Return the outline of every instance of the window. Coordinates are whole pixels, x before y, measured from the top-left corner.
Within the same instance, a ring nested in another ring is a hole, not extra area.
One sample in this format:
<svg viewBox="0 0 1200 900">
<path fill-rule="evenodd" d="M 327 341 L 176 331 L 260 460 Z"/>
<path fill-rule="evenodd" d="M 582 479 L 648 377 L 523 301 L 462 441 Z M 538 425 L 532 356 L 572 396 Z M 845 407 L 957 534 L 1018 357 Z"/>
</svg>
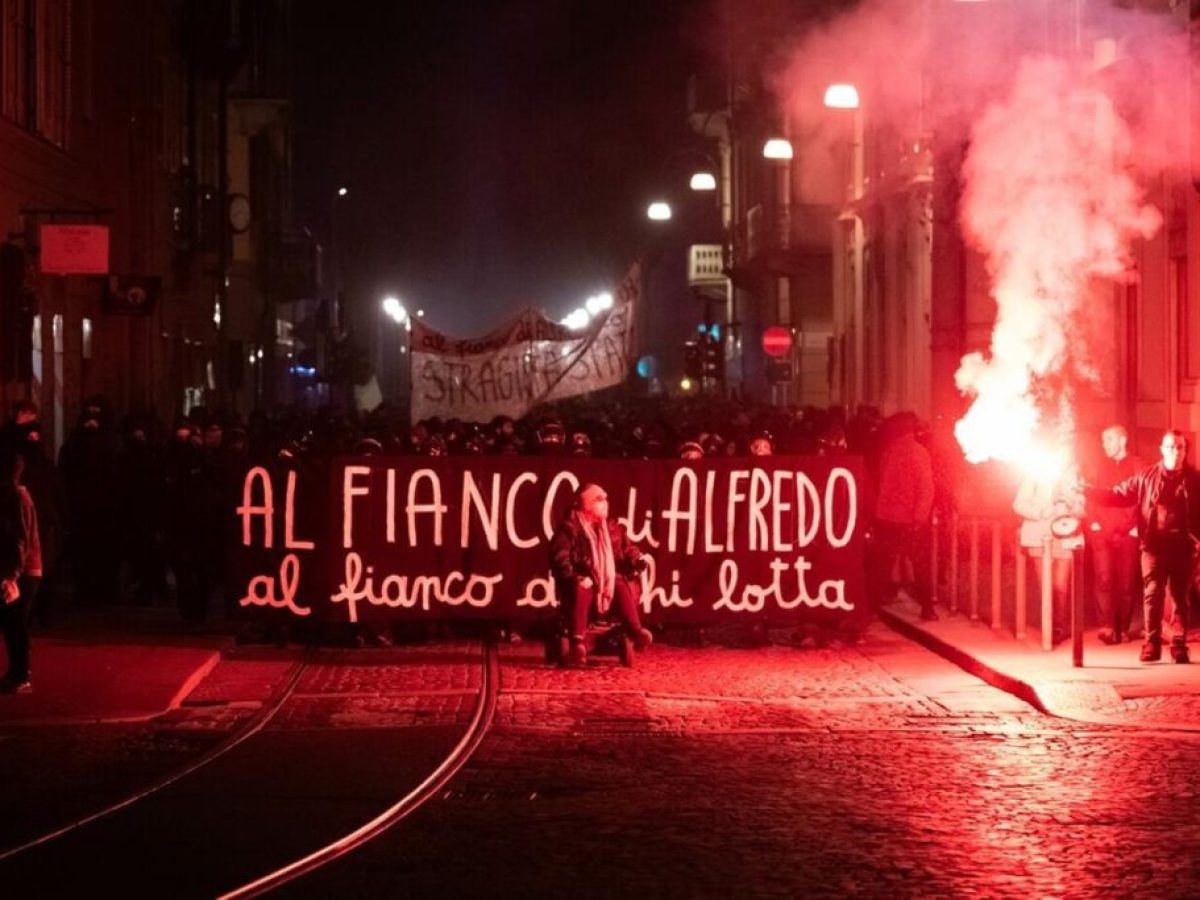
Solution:
<svg viewBox="0 0 1200 900">
<path fill-rule="evenodd" d="M 5 118 L 61 147 L 67 144 L 73 62 L 73 0 L 0 0 L 0 83 L 0 110 Z"/>
<path fill-rule="evenodd" d="M 29 36 L 31 26 L 28 15 L 30 0 L 3 0 L 3 33 L 1 46 L 3 94 L 2 112 L 5 117 L 23 126 L 28 124 L 29 76 L 28 72 L 30 59 Z"/>
</svg>

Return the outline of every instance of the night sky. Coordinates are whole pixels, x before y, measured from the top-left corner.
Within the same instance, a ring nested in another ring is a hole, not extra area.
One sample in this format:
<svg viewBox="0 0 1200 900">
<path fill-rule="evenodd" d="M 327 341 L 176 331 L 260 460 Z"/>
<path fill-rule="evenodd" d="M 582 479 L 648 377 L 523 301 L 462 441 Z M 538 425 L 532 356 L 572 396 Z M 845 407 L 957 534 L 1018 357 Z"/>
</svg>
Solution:
<svg viewBox="0 0 1200 900">
<path fill-rule="evenodd" d="M 711 6 L 706 2 L 587 0 L 450 1 L 434 3 L 296 5 L 295 148 L 297 219 L 326 235 L 335 186 L 347 184 L 351 194 L 338 202 L 338 240 L 349 306 L 357 306 L 359 327 L 370 323 L 385 292 L 396 292 L 410 308 L 424 307 L 431 325 L 464 336 L 490 328 L 525 302 L 559 317 L 594 292 L 612 285 L 631 259 L 652 240 L 643 213 L 656 186 L 687 179 L 675 151 L 699 142 L 686 123 L 686 78 L 708 59 L 703 47 Z"/>
</svg>

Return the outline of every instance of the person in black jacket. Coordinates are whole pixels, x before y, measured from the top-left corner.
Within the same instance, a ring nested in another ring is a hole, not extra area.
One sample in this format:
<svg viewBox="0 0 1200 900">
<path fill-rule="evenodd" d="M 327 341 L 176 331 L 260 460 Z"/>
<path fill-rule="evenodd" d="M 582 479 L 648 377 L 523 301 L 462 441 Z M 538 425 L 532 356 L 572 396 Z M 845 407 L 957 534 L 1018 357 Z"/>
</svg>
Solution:
<svg viewBox="0 0 1200 900">
<path fill-rule="evenodd" d="M 651 633 L 641 625 L 638 609 L 638 574 L 645 565 L 640 549 L 628 538 L 623 525 L 608 517 L 608 500 L 606 492 L 597 484 L 585 484 L 577 491 L 570 511 L 553 536 L 550 547 L 550 561 L 557 597 L 570 634 L 570 646 L 567 664 L 573 667 L 585 665 L 587 657 L 584 639 L 592 607 L 603 616 L 613 608 L 639 651 L 652 643 Z"/>
<path fill-rule="evenodd" d="M 1140 656 L 1142 662 L 1157 662 L 1162 656 L 1164 598 L 1168 589 L 1176 606 L 1170 654 L 1175 663 L 1188 663 L 1187 630 L 1189 623 L 1189 591 L 1196 572 L 1197 547 L 1200 542 L 1200 473 L 1186 463 L 1188 440 L 1180 430 L 1168 430 L 1163 436 L 1160 447 L 1161 461 L 1140 471 L 1108 489 L 1087 486 L 1085 493 L 1088 498 L 1105 505 L 1135 506 L 1140 547 L 1140 562 L 1143 584 L 1144 642 Z"/>
</svg>

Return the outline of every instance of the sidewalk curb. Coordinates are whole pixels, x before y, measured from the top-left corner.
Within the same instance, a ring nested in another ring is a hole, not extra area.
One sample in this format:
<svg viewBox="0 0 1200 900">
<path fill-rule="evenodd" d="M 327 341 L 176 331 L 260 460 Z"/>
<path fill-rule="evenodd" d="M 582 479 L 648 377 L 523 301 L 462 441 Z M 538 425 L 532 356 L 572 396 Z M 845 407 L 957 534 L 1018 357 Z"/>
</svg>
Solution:
<svg viewBox="0 0 1200 900">
<path fill-rule="evenodd" d="M 161 705 L 136 711 L 130 710 L 127 714 L 117 710 L 82 713 L 47 714 L 28 718 L 0 718 L 0 729 L 14 729 L 68 726 L 144 724 L 152 722 L 180 708 L 193 691 L 212 673 L 227 655 L 232 644 L 209 648 L 203 658 L 199 660 Z"/>
<path fill-rule="evenodd" d="M 877 613 L 883 622 L 902 635 L 918 643 L 990 685 L 1012 695 L 1034 707 L 1038 712 L 1055 717 L 1065 717 L 1046 706 L 1035 687 L 1026 682 L 995 669 L 960 648 L 941 639 L 888 610 L 881 607 Z"/>
<path fill-rule="evenodd" d="M 183 703 L 196 688 L 219 664 L 225 658 L 225 649 L 214 649 L 207 659 L 193 671 L 169 700 L 164 708 L 156 711 L 130 716 L 105 717 L 93 719 L 94 724 L 131 724 L 151 722 L 181 707 Z"/>
<path fill-rule="evenodd" d="M 1200 734 L 1200 725 L 1186 722 L 1126 722 L 1116 717 L 1099 714 L 1087 714 L 1073 707 L 1067 708 L 1046 698 L 1037 686 L 1001 671 L 973 656 L 965 650 L 940 638 L 892 611 L 882 608 L 877 611 L 881 621 L 903 636 L 918 643 L 990 685 L 1020 699 L 1045 715 L 1082 723 L 1139 731 L 1168 731 Z"/>
</svg>

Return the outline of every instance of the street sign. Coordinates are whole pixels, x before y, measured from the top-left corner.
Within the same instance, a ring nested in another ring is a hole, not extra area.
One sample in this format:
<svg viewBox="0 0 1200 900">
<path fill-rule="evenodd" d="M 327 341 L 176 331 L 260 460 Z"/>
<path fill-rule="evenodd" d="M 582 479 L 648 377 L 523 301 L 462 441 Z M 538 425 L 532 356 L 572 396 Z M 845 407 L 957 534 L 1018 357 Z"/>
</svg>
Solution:
<svg viewBox="0 0 1200 900">
<path fill-rule="evenodd" d="M 774 357 L 784 357 L 790 352 L 792 345 L 792 335 L 788 328 L 781 326 L 771 326 L 764 330 L 762 337 L 762 348 L 767 355 Z"/>
<path fill-rule="evenodd" d="M 73 274 L 95 275 L 108 273 L 109 255 L 109 228 L 105 225 L 73 225 L 43 224 L 40 229 L 40 268 L 43 273 L 64 275 Z"/>
</svg>

